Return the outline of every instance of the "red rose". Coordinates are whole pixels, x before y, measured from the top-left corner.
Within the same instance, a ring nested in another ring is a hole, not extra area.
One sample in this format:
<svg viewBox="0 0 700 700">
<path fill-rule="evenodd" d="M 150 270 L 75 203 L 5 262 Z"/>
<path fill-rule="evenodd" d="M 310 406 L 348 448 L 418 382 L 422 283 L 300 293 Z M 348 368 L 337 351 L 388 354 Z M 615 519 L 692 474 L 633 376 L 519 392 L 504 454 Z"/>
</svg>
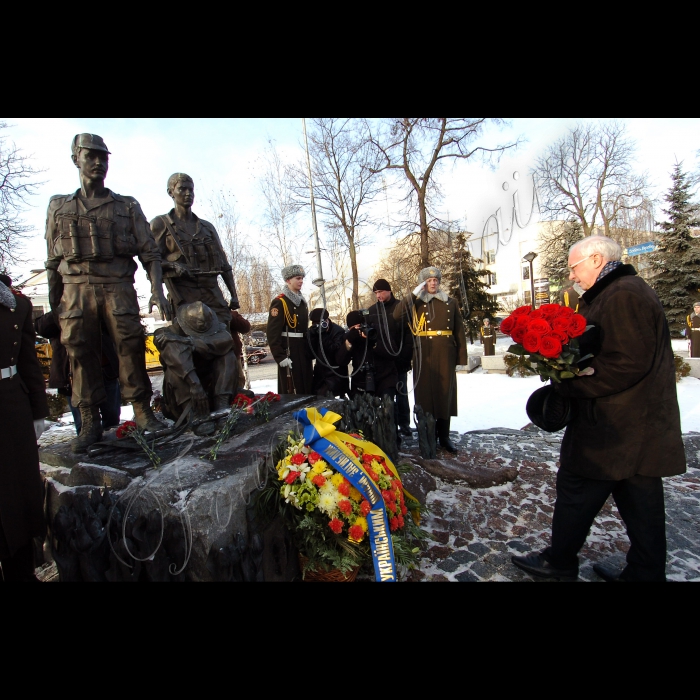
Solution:
<svg viewBox="0 0 700 700">
<path fill-rule="evenodd" d="M 571 318 L 568 331 L 569 335 L 573 338 L 577 337 L 583 334 L 586 328 L 587 323 L 585 318 L 581 314 L 575 313 Z"/>
<path fill-rule="evenodd" d="M 393 517 L 389 519 L 390 529 L 392 532 L 399 528 L 398 522 L 398 518 L 397 517 Z"/>
<path fill-rule="evenodd" d="M 354 540 L 359 542 L 363 538 L 364 534 L 363 528 L 359 525 L 354 525 L 350 527 L 348 532 L 350 539 Z"/>
<path fill-rule="evenodd" d="M 343 526 L 342 522 L 338 518 L 334 518 L 329 522 L 329 526 L 335 534 L 339 534 L 342 532 Z"/>
<path fill-rule="evenodd" d="M 516 317 L 511 315 L 502 321 L 500 325 L 500 330 L 505 334 L 509 335 L 516 322 Z"/>
<path fill-rule="evenodd" d="M 293 455 L 291 459 L 291 463 L 295 465 L 300 465 L 304 463 L 305 463 L 306 459 L 305 455 L 302 453 L 297 453 Z"/>
<path fill-rule="evenodd" d="M 308 460 L 309 464 L 313 466 L 316 462 L 322 459 L 321 455 L 314 451 L 312 451 L 308 456 Z"/>
<path fill-rule="evenodd" d="M 511 337 L 515 343 L 522 343 L 522 342 L 527 330 L 527 326 L 516 326 L 511 333 Z"/>
<path fill-rule="evenodd" d="M 541 336 L 546 334 L 551 331 L 551 327 L 549 323 L 544 319 L 533 319 L 529 324 L 527 329 L 528 333 L 534 333 Z"/>
<path fill-rule="evenodd" d="M 352 505 L 349 500 L 343 498 L 338 504 L 339 510 L 346 515 L 352 514 Z"/>
<path fill-rule="evenodd" d="M 319 488 L 320 488 L 325 484 L 326 480 L 324 476 L 320 474 L 316 474 L 312 479 L 312 483 Z"/>
<path fill-rule="evenodd" d="M 544 318 L 546 316 L 545 315 L 541 308 L 532 311 L 529 316 L 530 319 L 540 318 Z"/>
<path fill-rule="evenodd" d="M 556 328 L 552 330 L 551 335 L 558 338 L 563 345 L 567 345 L 570 340 L 568 334 L 560 331 L 556 329 Z"/>
<path fill-rule="evenodd" d="M 285 480 L 286 484 L 291 484 L 299 477 L 301 472 L 297 471 L 290 471 Z"/>
<path fill-rule="evenodd" d="M 360 513 L 363 517 L 367 516 L 371 509 L 371 505 L 370 504 L 367 500 L 363 500 L 360 506 Z"/>
<path fill-rule="evenodd" d="M 529 330 L 524 336 L 522 342 L 523 347 L 527 352 L 531 353 L 535 353 L 539 350 L 540 338 L 541 336 Z"/>
<path fill-rule="evenodd" d="M 558 357 L 562 351 L 562 344 L 558 337 L 551 334 L 541 336 L 540 343 L 540 347 L 539 351 L 544 357 L 552 359 Z"/>
<path fill-rule="evenodd" d="M 571 317 L 567 316 L 556 316 L 552 322 L 552 329 L 567 335 L 567 341 L 568 337 L 569 328 Z"/>
<path fill-rule="evenodd" d="M 350 486 L 349 482 L 346 480 L 338 486 L 338 490 L 341 495 L 348 497 L 350 494 Z"/>
<path fill-rule="evenodd" d="M 544 304 L 538 308 L 540 309 L 546 319 L 549 320 L 556 316 L 560 309 L 559 304 Z"/>
<path fill-rule="evenodd" d="M 528 306 L 523 306 L 519 307 L 512 312 L 511 316 L 527 315 L 530 314 L 531 310 L 531 306 L 527 305 Z"/>
<path fill-rule="evenodd" d="M 527 315 L 521 315 L 516 317 L 515 328 L 522 327 L 526 328 L 529 326 L 531 317 Z"/>
<path fill-rule="evenodd" d="M 557 312 L 557 317 L 564 317 L 569 318 L 574 314 L 574 310 L 572 308 L 565 306 L 561 307 L 560 308 L 560 309 L 558 313 Z"/>
</svg>

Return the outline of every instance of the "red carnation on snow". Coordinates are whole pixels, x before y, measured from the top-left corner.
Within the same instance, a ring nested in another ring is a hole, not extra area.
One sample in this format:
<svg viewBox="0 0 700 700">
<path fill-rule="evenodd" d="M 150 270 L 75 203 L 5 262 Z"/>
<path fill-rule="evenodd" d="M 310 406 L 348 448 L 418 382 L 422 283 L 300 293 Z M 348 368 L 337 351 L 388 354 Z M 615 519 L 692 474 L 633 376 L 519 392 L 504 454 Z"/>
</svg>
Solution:
<svg viewBox="0 0 700 700">
<path fill-rule="evenodd" d="M 581 314 L 575 313 L 571 318 L 568 331 L 570 336 L 574 338 L 582 335 L 586 328 L 587 323 L 585 318 Z"/>
<path fill-rule="evenodd" d="M 132 421 L 126 421 L 116 429 L 116 438 L 120 439 L 129 435 L 132 431 L 137 430 L 137 424 Z"/>
<path fill-rule="evenodd" d="M 339 534 L 342 532 L 343 526 L 342 522 L 338 518 L 334 518 L 329 522 L 329 526 L 335 534 Z"/>
<path fill-rule="evenodd" d="M 540 348 L 539 352 L 546 358 L 556 358 L 562 353 L 562 343 L 558 338 L 551 334 L 542 336 L 540 343 Z"/>
<path fill-rule="evenodd" d="M 296 465 L 300 465 L 306 462 L 306 458 L 304 454 L 302 453 L 297 453 L 292 456 L 291 460 L 292 464 Z"/>
<path fill-rule="evenodd" d="M 371 509 L 371 505 L 370 504 L 367 500 L 363 500 L 360 506 L 360 514 L 364 517 L 366 517 L 369 513 Z"/>
</svg>

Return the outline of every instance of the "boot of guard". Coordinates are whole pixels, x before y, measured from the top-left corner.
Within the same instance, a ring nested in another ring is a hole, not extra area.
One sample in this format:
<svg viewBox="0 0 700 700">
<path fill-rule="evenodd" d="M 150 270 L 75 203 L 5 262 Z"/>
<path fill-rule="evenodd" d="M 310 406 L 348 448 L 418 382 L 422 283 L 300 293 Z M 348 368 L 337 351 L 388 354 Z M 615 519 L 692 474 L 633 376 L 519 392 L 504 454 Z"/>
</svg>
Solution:
<svg viewBox="0 0 700 700">
<path fill-rule="evenodd" d="M 436 429 L 440 445 L 449 452 L 454 453 L 458 451 L 457 447 L 451 442 L 449 437 L 450 423 L 450 419 L 438 419 L 436 422 Z"/>
<path fill-rule="evenodd" d="M 151 407 L 148 399 L 131 401 L 134 412 L 134 420 L 139 428 L 144 431 L 153 432 L 164 429 L 166 426 L 156 418 Z"/>
<path fill-rule="evenodd" d="M 82 422 L 80 434 L 71 441 L 71 450 L 75 453 L 82 453 L 87 451 L 88 447 L 102 439 L 103 429 L 98 406 L 84 407 L 79 408 Z"/>
</svg>

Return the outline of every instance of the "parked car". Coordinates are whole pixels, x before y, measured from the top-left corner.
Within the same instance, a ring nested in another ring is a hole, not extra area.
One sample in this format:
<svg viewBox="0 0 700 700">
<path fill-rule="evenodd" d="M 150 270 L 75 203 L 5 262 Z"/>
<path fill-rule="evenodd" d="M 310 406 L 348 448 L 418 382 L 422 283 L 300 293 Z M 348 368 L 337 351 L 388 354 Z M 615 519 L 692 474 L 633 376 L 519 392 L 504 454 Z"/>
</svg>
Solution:
<svg viewBox="0 0 700 700">
<path fill-rule="evenodd" d="M 250 334 L 251 336 L 251 344 L 257 347 L 263 347 L 267 345 L 267 340 L 266 333 L 262 331 L 254 331 Z"/>
<path fill-rule="evenodd" d="M 264 349 L 256 347 L 250 346 L 246 346 L 245 349 L 248 364 L 258 364 L 267 357 L 267 353 Z"/>
</svg>

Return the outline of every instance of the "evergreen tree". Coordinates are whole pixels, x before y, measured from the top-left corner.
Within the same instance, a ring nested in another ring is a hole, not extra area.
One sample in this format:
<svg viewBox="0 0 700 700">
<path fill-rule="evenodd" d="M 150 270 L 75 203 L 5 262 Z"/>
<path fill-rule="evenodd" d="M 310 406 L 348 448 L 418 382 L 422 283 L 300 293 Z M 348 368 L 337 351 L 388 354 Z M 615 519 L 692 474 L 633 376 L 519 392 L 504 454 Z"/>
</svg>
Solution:
<svg viewBox="0 0 700 700">
<path fill-rule="evenodd" d="M 682 163 L 676 163 L 672 175 L 672 185 L 664 199 L 668 204 L 668 208 L 662 210 L 668 218 L 668 222 L 656 222 L 662 231 L 657 237 L 657 250 L 650 256 L 653 276 L 650 280 L 650 284 L 660 298 L 672 335 L 678 337 L 685 328 L 687 315 L 692 309 L 693 302 L 700 298 L 700 242 L 690 236 L 690 227 L 700 225 L 700 209 L 697 204 L 691 201 L 691 193 L 692 183 L 687 174 L 681 170 Z"/>
<path fill-rule="evenodd" d="M 543 228 L 539 241 L 540 265 L 541 269 L 550 281 L 550 288 L 553 290 L 569 284 L 568 258 L 570 247 L 583 238 L 583 229 L 580 221 L 572 219 L 565 222 L 557 222 L 548 228 Z"/>
<path fill-rule="evenodd" d="M 472 257 L 467 247 L 465 234 L 460 232 L 452 236 L 451 254 L 450 259 L 445 261 L 443 268 L 443 282 L 449 295 L 456 299 L 465 324 L 465 331 L 471 343 L 478 337 L 480 327 L 485 316 L 492 318 L 500 311 L 500 306 L 495 296 L 488 293 L 488 270 L 477 270 L 476 264 L 483 262 Z"/>
</svg>

